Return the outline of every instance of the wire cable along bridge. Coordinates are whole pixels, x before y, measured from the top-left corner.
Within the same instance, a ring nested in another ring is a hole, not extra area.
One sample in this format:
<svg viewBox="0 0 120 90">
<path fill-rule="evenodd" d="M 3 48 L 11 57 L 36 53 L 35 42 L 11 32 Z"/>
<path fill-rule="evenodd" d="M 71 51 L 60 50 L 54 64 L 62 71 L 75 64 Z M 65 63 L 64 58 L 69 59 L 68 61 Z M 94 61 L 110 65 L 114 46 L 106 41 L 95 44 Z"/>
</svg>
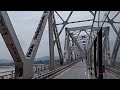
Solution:
<svg viewBox="0 0 120 90">
<path fill-rule="evenodd" d="M 14 62 L 15 69 L 8 71 L 4 72 L 0 72 L 0 79 L 119 79 L 120 77 L 120 48 L 119 50 L 120 42 L 120 11 L 43 11 L 43 13 L 40 19 L 40 20 L 28 49 L 26 54 L 25 55 L 23 51 L 19 41 L 12 23 L 8 14 L 7 11 L 0 11 L 0 33 L 11 56 Z M 41 64 L 35 65 L 34 63 L 35 57 L 42 39 L 42 37 L 44 33 L 46 27 L 48 28 L 49 42 L 49 49 L 50 63 L 48 64 Z M 56 44 L 58 54 L 59 56 L 59 62 L 57 65 L 55 62 L 55 50 L 54 48 Z M 62 32 L 64 32 L 64 44 L 62 47 L 61 38 Z M 57 19 L 61 20 L 63 22 L 58 24 Z M 61 15 L 62 12 L 66 12 L 68 14 Z M 76 19 L 72 19 L 73 16 Z M 66 17 L 66 19 L 63 18 Z M 48 24 L 48 27 L 46 25 Z"/>
</svg>

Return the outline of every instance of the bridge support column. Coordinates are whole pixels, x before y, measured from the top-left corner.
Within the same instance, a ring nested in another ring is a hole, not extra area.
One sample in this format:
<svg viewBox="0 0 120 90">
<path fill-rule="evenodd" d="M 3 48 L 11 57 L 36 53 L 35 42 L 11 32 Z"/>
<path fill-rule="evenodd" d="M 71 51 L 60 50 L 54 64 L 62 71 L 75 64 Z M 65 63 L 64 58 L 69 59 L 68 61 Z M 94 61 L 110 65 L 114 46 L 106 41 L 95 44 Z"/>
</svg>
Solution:
<svg viewBox="0 0 120 90">
<path fill-rule="evenodd" d="M 32 60 L 28 60 L 26 59 L 23 64 L 23 74 L 22 78 L 24 79 L 28 79 L 32 78 L 34 74 L 33 69 L 33 61 Z"/>
<path fill-rule="evenodd" d="M 48 19 L 49 29 L 49 44 L 50 58 L 50 70 L 53 70 L 54 68 L 54 45 L 53 32 L 53 26 L 52 21 L 53 11 L 51 11 Z"/>
<path fill-rule="evenodd" d="M 99 66 L 99 77 L 97 78 L 102 79 L 103 79 L 103 71 L 102 58 L 102 29 L 100 29 L 100 30 L 97 34 L 97 42 L 98 48 L 97 53 Z"/>
<path fill-rule="evenodd" d="M 97 71 L 96 66 L 97 68 L 96 64 L 97 66 L 96 61 L 96 45 L 97 37 L 94 42 L 94 72 L 96 79 L 97 77 Z"/>
</svg>

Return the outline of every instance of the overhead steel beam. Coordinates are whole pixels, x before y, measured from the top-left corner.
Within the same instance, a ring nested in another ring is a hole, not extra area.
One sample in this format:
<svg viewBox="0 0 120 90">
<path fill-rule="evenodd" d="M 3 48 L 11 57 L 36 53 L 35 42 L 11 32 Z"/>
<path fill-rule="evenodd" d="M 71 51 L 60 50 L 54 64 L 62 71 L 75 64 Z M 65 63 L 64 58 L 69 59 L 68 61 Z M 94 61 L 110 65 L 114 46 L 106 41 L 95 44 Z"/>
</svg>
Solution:
<svg viewBox="0 0 120 90">
<path fill-rule="evenodd" d="M 111 19 L 114 20 L 120 12 L 119 10 L 118 13 Z"/>
<path fill-rule="evenodd" d="M 101 21 L 98 22 L 102 22 L 102 23 L 99 24 L 99 30 L 100 30 L 104 23 L 109 21 L 104 21 L 107 19 L 110 12 L 111 11 L 106 11 Z M 95 11 L 93 22 L 92 26 L 93 28 L 94 22 L 97 22 L 99 21 L 95 21 L 96 16 L 96 12 Z M 91 35 L 91 34 L 90 33 L 90 35 Z"/>
<path fill-rule="evenodd" d="M 92 26 L 90 25 L 88 26 L 84 26 L 78 27 L 68 28 L 69 31 L 76 31 L 80 30 L 81 31 L 85 29 L 91 29 Z M 95 28 L 96 28 L 96 27 L 95 26 Z"/>
<path fill-rule="evenodd" d="M 88 19 L 90 20 L 86 20 L 78 21 L 69 22 L 66 24 L 78 23 L 82 22 L 93 21 L 93 19 Z M 58 25 L 63 25 L 65 23 L 57 23 L 59 24 L 55 24 Z"/>
<path fill-rule="evenodd" d="M 101 23 L 99 24 L 98 33 L 102 27 L 103 28 L 104 23 L 108 16 L 109 15 L 110 11 L 106 11 L 103 17 L 103 19 L 102 19 L 103 23 Z M 88 52 L 91 47 L 93 45 L 93 43 L 96 37 L 94 37 L 94 40 L 90 43 L 90 40 L 89 40 L 88 45 L 90 46 L 88 49 Z M 95 20 L 95 17 L 94 17 L 94 21 L 93 21 L 92 28 Z M 91 36 L 91 33 L 90 33 L 90 36 Z M 90 39 L 91 37 L 89 38 Z M 91 44 L 91 45 L 90 45 Z"/>
<path fill-rule="evenodd" d="M 74 11 L 71 11 L 67 19 L 66 18 L 66 22 L 65 20 L 64 23 L 59 33 L 58 34 L 58 38 L 62 32 L 64 28 L 67 24 L 67 23 L 73 12 Z M 56 42 L 56 38 L 55 41 L 53 42 Z"/>
<path fill-rule="evenodd" d="M 111 21 L 109 17 L 107 17 L 108 21 L 109 24 L 110 22 L 110 24 L 117 35 L 118 37 L 119 35 L 118 33 L 117 30 L 113 24 L 113 20 L 111 18 Z"/>
<path fill-rule="evenodd" d="M 92 26 L 90 25 L 88 26 L 84 26 L 78 27 L 68 28 L 69 31 L 86 31 L 83 29 L 91 29 Z M 92 31 L 93 30 L 94 31 L 98 31 L 98 28 L 97 27 L 93 27 Z M 106 27 L 102 27 L 103 30 L 107 28 Z"/>
<path fill-rule="evenodd" d="M 74 11 L 71 11 L 68 17 L 64 23 L 62 28 L 61 29 L 59 33 L 59 37 L 62 32 L 64 28 L 67 24 L 69 19 L 71 16 L 73 12 Z"/>
<path fill-rule="evenodd" d="M 94 17 L 95 15 L 92 11 L 89 11 Z"/>
<path fill-rule="evenodd" d="M 60 18 L 64 23 L 64 21 L 62 17 L 61 17 L 57 11 L 55 11 L 56 13 Z"/>
<path fill-rule="evenodd" d="M 90 38 L 92 38 L 92 35 L 91 36 L 93 29 L 93 27 L 96 15 L 97 11 L 95 11 L 95 12 L 92 24 L 91 29 L 90 35 L 89 39 L 89 42 L 92 42 L 92 39 L 91 40 Z"/>
</svg>

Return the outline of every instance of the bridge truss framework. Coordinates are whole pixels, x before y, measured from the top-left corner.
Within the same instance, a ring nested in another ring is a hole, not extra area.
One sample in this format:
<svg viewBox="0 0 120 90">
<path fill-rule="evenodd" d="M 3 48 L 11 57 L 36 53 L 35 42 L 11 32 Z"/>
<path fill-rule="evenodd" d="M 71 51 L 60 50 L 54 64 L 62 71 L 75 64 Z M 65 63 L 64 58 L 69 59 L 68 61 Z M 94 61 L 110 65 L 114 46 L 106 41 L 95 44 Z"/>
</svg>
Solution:
<svg viewBox="0 0 120 90">
<path fill-rule="evenodd" d="M 6 11 L 1 11 L 0 14 L 0 32 L 7 47 L 15 63 L 15 79 L 19 78 L 28 79 L 33 77 L 33 66 L 35 57 L 40 43 L 44 32 L 47 21 L 48 21 L 49 31 L 49 43 L 50 63 L 50 70 L 54 70 L 55 69 L 54 52 L 54 47 L 56 43 L 58 51 L 58 52 L 60 60 L 60 66 L 63 66 L 75 61 L 79 59 L 86 59 L 87 66 L 92 72 L 95 76 L 96 78 L 103 79 L 104 67 L 106 65 L 110 65 L 115 66 L 115 61 L 119 50 L 120 40 L 120 30 L 118 31 L 117 32 L 115 25 L 114 27 L 114 23 L 116 23 L 120 24 L 120 22 L 115 22 L 114 19 L 119 15 L 118 11 L 112 18 L 109 16 L 111 11 L 98 11 L 92 12 L 94 11 L 89 11 L 89 13 L 93 15 L 93 19 L 70 22 L 69 21 L 69 20 L 72 15 L 74 11 L 70 11 L 70 12 L 66 20 L 63 20 L 63 19 L 60 14 L 56 11 L 44 11 L 41 18 L 39 23 L 32 40 L 27 52 L 26 55 L 24 55 L 16 34 L 9 17 Z M 110 53 L 110 48 L 109 37 L 110 27 L 104 25 L 105 23 L 110 24 L 117 36 L 116 39 L 111 56 Z M 88 21 L 92 21 L 92 25 L 87 26 L 83 26 L 73 27 L 72 28 L 66 27 L 68 24 L 84 22 L 90 22 Z M 64 53 L 62 50 L 60 40 L 60 36 L 63 30 L 65 30 L 65 34 Z M 63 22 L 64 23 L 56 23 L 55 12 Z M 57 25 L 62 25 L 62 27 L 59 31 Z M 83 32 L 87 33 L 84 35 L 80 35 L 82 31 Z"/>
</svg>

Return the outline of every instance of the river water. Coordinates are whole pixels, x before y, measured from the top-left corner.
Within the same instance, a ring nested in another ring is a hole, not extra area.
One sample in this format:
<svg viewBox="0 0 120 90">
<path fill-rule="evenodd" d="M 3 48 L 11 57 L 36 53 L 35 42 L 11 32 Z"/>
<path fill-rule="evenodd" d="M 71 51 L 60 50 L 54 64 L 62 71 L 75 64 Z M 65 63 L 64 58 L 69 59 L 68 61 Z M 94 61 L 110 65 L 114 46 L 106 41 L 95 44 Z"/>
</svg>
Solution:
<svg viewBox="0 0 120 90">
<path fill-rule="evenodd" d="M 12 74 L 11 70 L 12 71 L 16 69 L 15 68 L 14 66 L 0 66 L 0 76 L 9 75 L 7 74 Z M 40 67 L 38 68 L 40 68 L 42 64 L 40 64 L 36 66 Z M 36 68 L 35 65 L 33 69 L 35 72 Z M 7 76 L 6 77 L 7 79 Z"/>
<path fill-rule="evenodd" d="M 13 66 L 9 67 L 8 66 L 4 67 L 1 67 L 0 65 L 0 72 L 2 72 L 11 71 L 15 69 Z"/>
</svg>

